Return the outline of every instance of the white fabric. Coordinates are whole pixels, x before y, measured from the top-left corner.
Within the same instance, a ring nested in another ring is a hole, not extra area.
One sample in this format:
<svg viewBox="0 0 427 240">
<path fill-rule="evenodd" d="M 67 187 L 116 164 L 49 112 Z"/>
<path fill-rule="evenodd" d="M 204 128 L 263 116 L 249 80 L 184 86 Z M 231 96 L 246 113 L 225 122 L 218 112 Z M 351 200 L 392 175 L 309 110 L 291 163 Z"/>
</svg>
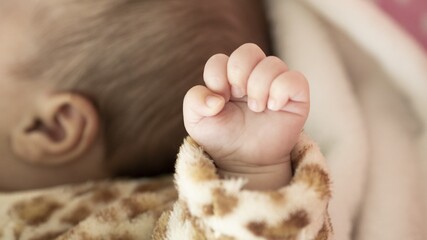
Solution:
<svg viewBox="0 0 427 240">
<path fill-rule="evenodd" d="M 301 1 L 279 0 L 268 0 L 267 4 L 270 14 L 276 53 L 286 61 L 292 68 L 303 72 L 310 82 L 312 107 L 306 130 L 320 145 L 328 160 L 334 184 L 333 189 L 334 196 L 329 207 L 335 233 L 335 239 L 342 240 L 352 239 L 369 240 L 427 239 L 427 233 L 424 227 L 427 213 L 427 180 L 427 57 L 422 48 L 369 1 L 355 0 L 307 0 Z"/>
</svg>

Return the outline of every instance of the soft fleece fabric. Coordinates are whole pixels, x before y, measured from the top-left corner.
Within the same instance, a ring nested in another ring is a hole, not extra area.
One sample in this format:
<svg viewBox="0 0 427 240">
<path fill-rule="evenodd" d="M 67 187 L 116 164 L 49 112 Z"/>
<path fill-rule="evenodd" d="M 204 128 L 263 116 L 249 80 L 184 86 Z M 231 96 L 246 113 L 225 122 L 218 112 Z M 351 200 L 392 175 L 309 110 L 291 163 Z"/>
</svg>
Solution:
<svg viewBox="0 0 427 240">
<path fill-rule="evenodd" d="M 330 181 L 324 158 L 315 144 L 302 133 L 291 155 L 294 174 L 291 183 L 278 190 L 261 192 L 244 190 L 245 179 L 219 179 L 213 162 L 191 138 L 186 139 L 180 150 L 176 166 L 175 188 L 171 177 L 147 180 L 131 181 L 109 181 L 70 186 L 65 186 L 51 189 L 0 195 L 0 238 L 10 240 L 42 240 L 53 239 L 70 240 L 74 239 L 89 240 L 95 239 L 118 240 L 166 239 L 170 240 L 237 239 L 253 240 L 272 239 L 310 239 L 325 240 L 332 239 L 332 229 L 327 210 L 328 203 L 331 196 Z"/>
</svg>

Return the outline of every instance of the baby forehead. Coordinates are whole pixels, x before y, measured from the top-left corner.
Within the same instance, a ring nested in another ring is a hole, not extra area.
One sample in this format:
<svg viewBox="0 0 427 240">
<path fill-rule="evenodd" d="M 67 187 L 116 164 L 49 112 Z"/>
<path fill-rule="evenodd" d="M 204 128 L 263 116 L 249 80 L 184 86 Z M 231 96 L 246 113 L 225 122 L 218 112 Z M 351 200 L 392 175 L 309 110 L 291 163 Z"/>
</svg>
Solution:
<svg viewBox="0 0 427 240">
<path fill-rule="evenodd" d="M 30 13 L 30 12 L 35 6 L 40 5 L 33 0 L 26 0 L 28 1 L 20 0 L 0 0 L 0 12 L 2 17 L 13 18 L 16 14 L 20 14 L 19 15 L 15 17 L 23 17 L 22 15 L 25 13 Z"/>
<path fill-rule="evenodd" d="M 12 1 L 7 1 L 7 3 L 2 3 L 5 1 L 0 0 L 0 26 L 1 36 L 5 37 L 16 36 L 20 35 L 27 32 L 28 34 L 38 23 L 33 22 L 35 14 L 35 7 L 28 6 L 24 6 L 21 4 L 17 4 Z"/>
<path fill-rule="evenodd" d="M 36 10 L 36 7 L 29 3 L 34 0 L 28 0 L 29 4 L 25 7 L 21 0 L 14 1 L 4 0 L 0 0 L 0 54 L 1 52 L 0 61 L 0 65 L 3 70 L 9 66 L 24 61 L 34 54 L 37 50 L 37 46 L 34 32 L 37 28 L 37 22 L 34 22 L 34 18 Z"/>
<path fill-rule="evenodd" d="M 0 0 L 0 24 L 3 23 L 3 27 L 7 26 L 8 27 L 13 26 L 19 28 L 27 27 L 27 30 L 33 29 L 37 29 L 42 22 L 46 22 L 46 20 L 54 20 L 50 18 L 56 13 L 55 9 L 60 9 L 61 4 L 62 0 L 58 0 L 57 2 L 53 1 L 27 0 Z"/>
<path fill-rule="evenodd" d="M 51 32 L 53 26 L 59 25 L 62 13 L 67 9 L 63 5 L 68 1 L 60 0 L 55 1 L 45 0 L 0 0 L 0 38 L 3 36 L 4 41 L 12 39 L 25 38 L 29 41 L 35 41 L 38 35 L 42 35 L 47 32 Z"/>
<path fill-rule="evenodd" d="M 4 0 L 0 0 L 0 31 L 21 31 L 24 27 L 29 28 L 33 25 L 31 21 L 36 14 L 36 5 L 31 4 L 32 0 L 30 0 L 28 5 L 23 4 L 21 0 L 13 1 Z"/>
</svg>

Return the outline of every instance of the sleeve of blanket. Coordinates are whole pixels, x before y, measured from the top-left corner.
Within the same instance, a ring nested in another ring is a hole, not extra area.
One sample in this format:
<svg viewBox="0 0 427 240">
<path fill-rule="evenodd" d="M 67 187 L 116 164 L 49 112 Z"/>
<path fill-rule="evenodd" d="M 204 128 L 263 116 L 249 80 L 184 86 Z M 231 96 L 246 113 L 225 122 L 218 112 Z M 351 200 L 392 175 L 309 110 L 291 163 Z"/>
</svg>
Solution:
<svg viewBox="0 0 427 240">
<path fill-rule="evenodd" d="M 179 197 L 171 212 L 164 213 L 158 222 L 154 234 L 154 239 L 243 239 L 247 240 L 276 239 L 310 239 L 323 240 L 332 239 L 332 228 L 327 210 L 328 203 L 331 196 L 329 175 L 324 158 L 316 144 L 302 133 L 297 144 L 291 154 L 293 170 L 293 176 L 291 183 L 275 191 L 250 191 L 244 189 L 245 179 L 221 179 L 216 173 L 216 169 L 213 162 L 200 146 L 190 138 L 186 139 L 181 147 L 176 165 L 175 182 L 178 191 Z"/>
</svg>

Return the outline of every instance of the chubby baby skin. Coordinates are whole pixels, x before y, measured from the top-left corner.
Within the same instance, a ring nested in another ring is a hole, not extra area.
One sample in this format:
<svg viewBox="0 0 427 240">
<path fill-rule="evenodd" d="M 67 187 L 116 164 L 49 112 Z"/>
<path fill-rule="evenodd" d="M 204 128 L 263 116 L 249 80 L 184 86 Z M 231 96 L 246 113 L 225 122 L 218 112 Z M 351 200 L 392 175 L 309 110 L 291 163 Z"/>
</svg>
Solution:
<svg viewBox="0 0 427 240">
<path fill-rule="evenodd" d="M 218 173 L 223 177 L 241 177 L 249 180 L 245 188 L 256 190 L 273 190 L 288 184 L 292 175 L 291 169 L 290 154 L 298 139 L 308 115 L 310 106 L 309 89 L 308 82 L 301 73 L 289 70 L 286 64 L 278 58 L 273 56 L 267 56 L 257 45 L 248 43 L 243 45 L 237 49 L 229 56 L 218 54 L 211 57 L 205 65 L 204 74 L 205 86 L 196 86 L 189 90 L 185 97 L 183 109 L 185 127 L 190 136 L 213 158 L 218 169 Z"/>
</svg>

